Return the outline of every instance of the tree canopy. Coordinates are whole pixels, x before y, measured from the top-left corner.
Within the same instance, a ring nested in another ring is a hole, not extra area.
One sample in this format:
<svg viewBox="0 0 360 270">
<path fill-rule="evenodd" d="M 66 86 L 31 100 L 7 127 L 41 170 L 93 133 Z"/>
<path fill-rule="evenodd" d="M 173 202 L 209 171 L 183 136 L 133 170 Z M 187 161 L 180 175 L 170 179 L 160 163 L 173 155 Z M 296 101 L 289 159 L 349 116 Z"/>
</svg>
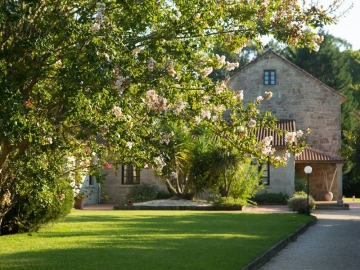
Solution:
<svg viewBox="0 0 360 270">
<path fill-rule="evenodd" d="M 248 131 L 260 125 L 274 127 L 268 113 L 260 113 L 255 109 L 261 98 L 248 106 L 242 104 L 242 92 L 230 92 L 225 81 L 214 83 L 208 76 L 214 68 L 234 69 L 238 64 L 226 61 L 221 56 L 215 57 L 212 52 L 216 44 L 223 44 L 223 49 L 238 53 L 251 40 L 257 43 L 262 35 L 272 34 L 279 41 L 316 50 L 321 39 L 313 30 L 317 27 L 334 22 L 335 4 L 326 10 L 313 5 L 302 5 L 293 0 L 252 1 L 222 0 L 206 1 L 162 0 L 130 1 L 122 0 L 84 1 L 2 0 L 0 8 L 0 126 L 0 219 L 16 202 L 22 193 L 36 192 L 46 187 L 46 181 L 55 181 L 60 177 L 68 178 L 75 174 L 110 166 L 108 162 L 109 158 L 115 163 L 149 164 L 160 173 L 167 161 L 161 150 L 166 140 L 171 135 L 158 128 L 170 122 L 184 129 L 204 125 L 225 137 L 242 152 L 263 158 L 270 156 L 274 164 L 283 163 L 282 157 L 273 157 L 271 153 L 264 153 Z M 222 117 L 223 109 L 230 109 L 232 113 L 231 121 L 225 121 Z M 76 161 L 63 169 L 68 156 L 75 157 Z"/>
</svg>

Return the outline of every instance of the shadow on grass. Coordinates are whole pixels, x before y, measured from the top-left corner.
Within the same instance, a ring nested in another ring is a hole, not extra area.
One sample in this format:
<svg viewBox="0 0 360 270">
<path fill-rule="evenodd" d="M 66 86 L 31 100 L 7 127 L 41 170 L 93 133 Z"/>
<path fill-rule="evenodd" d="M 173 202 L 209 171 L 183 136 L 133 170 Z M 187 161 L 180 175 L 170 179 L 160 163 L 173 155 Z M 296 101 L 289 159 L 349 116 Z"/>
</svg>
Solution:
<svg viewBox="0 0 360 270">
<path fill-rule="evenodd" d="M 31 242 L 31 247 L 25 251 L 16 249 L 16 243 L 13 252 L 5 254 L 0 254 L 0 269 L 7 269 L 237 269 L 242 268 L 273 245 L 300 226 L 303 219 L 293 214 L 257 214 L 235 213 L 191 213 L 181 214 L 173 212 L 164 213 L 157 215 L 153 213 L 131 214 L 133 215 L 118 213 L 103 215 L 99 213 L 93 215 L 85 214 L 71 215 L 62 223 L 50 230 L 41 232 L 34 237 L 25 238 L 19 236 L 19 246 L 21 241 Z"/>
</svg>

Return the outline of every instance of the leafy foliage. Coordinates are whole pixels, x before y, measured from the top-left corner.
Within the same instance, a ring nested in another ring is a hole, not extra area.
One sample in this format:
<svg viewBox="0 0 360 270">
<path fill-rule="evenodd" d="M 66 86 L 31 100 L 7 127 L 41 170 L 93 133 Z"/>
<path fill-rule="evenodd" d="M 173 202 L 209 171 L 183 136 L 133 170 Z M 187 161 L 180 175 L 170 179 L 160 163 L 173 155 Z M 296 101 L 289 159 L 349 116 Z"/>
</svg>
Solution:
<svg viewBox="0 0 360 270">
<path fill-rule="evenodd" d="M 288 199 L 289 199 L 288 195 L 281 193 L 270 193 L 266 192 L 261 194 L 256 194 L 253 199 L 253 201 L 257 203 L 259 205 L 285 205 L 288 203 Z"/>
<path fill-rule="evenodd" d="M 192 1 L 174 0 L 120 1 L 110 0 L 105 2 L 89 1 L 18 1 L 4 0 L 0 8 L 0 109 L 0 223 L 5 213 L 17 203 L 18 197 L 30 191 L 41 192 L 41 186 L 35 187 L 37 182 L 55 181 L 61 178 L 121 164 L 133 164 L 139 167 L 149 164 L 160 173 L 172 173 L 166 167 L 171 160 L 167 155 L 162 131 L 159 127 L 174 123 L 180 128 L 193 129 L 196 125 L 210 127 L 236 145 L 242 152 L 265 158 L 253 145 L 253 138 L 242 137 L 243 144 L 235 143 L 241 135 L 237 128 L 243 126 L 246 135 L 248 121 L 254 118 L 257 124 L 267 127 L 269 115 L 259 115 L 255 113 L 256 104 L 244 106 L 226 86 L 226 81 L 215 83 L 206 76 L 215 68 L 233 66 L 233 63 L 223 65 L 211 54 L 215 45 L 222 44 L 224 50 L 239 51 L 251 40 L 259 41 L 261 35 L 271 34 L 277 39 L 285 42 L 297 40 L 296 45 L 317 49 L 316 33 L 309 29 L 334 21 L 323 9 L 313 6 L 298 7 L 293 1 L 274 0 L 268 3 L 257 1 L 246 3 L 239 1 Z M 224 108 L 232 111 L 231 122 L 221 119 Z M 74 157 L 76 162 L 64 169 L 65 157 Z M 327 10 L 331 14 L 335 6 Z M 112 160 L 114 164 L 107 164 L 108 160 Z"/>
<path fill-rule="evenodd" d="M 306 213 L 307 205 L 307 194 L 304 192 L 297 192 L 293 194 L 293 195 L 288 201 L 288 205 L 290 210 L 297 213 L 302 214 Z M 315 202 L 314 198 L 310 195 L 309 196 L 309 205 L 310 211 L 315 209 Z"/>
<path fill-rule="evenodd" d="M 296 174 L 295 175 L 295 192 L 304 192 L 306 191 L 306 187 L 307 183 L 306 184 L 306 179 L 305 179 L 300 176 Z"/>
<path fill-rule="evenodd" d="M 134 203 L 149 201 L 157 199 L 161 196 L 165 197 L 163 192 L 160 193 L 159 187 L 152 183 L 151 184 L 141 183 L 142 184 L 132 186 L 129 193 L 126 196 L 126 200 L 130 200 Z"/>
<path fill-rule="evenodd" d="M 68 182 L 64 180 L 59 180 L 43 187 L 43 191 L 35 191 L 21 196 L 13 208 L 6 214 L 4 218 L 2 231 L 5 229 L 10 232 L 13 230 L 17 230 L 19 232 L 28 232 L 37 231 L 42 226 L 50 222 L 55 222 L 63 218 L 69 214 L 74 204 L 74 198 L 73 191 Z"/>
</svg>

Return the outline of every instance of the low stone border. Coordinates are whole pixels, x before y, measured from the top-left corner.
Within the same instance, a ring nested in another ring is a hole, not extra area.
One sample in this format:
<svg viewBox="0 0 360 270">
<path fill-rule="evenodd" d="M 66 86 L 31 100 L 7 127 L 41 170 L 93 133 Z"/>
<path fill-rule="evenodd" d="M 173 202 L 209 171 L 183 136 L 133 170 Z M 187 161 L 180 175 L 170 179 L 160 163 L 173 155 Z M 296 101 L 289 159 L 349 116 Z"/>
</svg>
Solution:
<svg viewBox="0 0 360 270">
<path fill-rule="evenodd" d="M 295 241 L 299 235 L 300 235 L 306 231 L 309 227 L 317 223 L 317 219 L 315 216 L 315 218 L 306 224 L 301 227 L 292 234 L 287 237 L 272 247 L 258 258 L 252 262 L 242 269 L 243 270 L 255 270 L 259 269 L 264 265 L 279 252 L 284 248 L 291 242 Z"/>
<path fill-rule="evenodd" d="M 115 205 L 113 209 L 116 210 L 193 210 L 214 211 L 242 211 L 242 207 L 240 206 L 221 207 L 219 206 L 159 206 L 139 205 L 125 205 L 123 206 Z"/>
</svg>

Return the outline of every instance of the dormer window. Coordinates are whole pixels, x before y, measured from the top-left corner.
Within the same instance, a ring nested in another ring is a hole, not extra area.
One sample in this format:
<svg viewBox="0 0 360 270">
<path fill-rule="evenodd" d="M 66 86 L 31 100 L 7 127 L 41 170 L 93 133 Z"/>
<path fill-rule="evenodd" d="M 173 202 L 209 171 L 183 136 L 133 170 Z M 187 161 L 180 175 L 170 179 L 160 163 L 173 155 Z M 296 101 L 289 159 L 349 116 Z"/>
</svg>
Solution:
<svg viewBox="0 0 360 270">
<path fill-rule="evenodd" d="M 276 71 L 274 70 L 265 70 L 264 73 L 264 85 L 276 85 Z"/>
</svg>

